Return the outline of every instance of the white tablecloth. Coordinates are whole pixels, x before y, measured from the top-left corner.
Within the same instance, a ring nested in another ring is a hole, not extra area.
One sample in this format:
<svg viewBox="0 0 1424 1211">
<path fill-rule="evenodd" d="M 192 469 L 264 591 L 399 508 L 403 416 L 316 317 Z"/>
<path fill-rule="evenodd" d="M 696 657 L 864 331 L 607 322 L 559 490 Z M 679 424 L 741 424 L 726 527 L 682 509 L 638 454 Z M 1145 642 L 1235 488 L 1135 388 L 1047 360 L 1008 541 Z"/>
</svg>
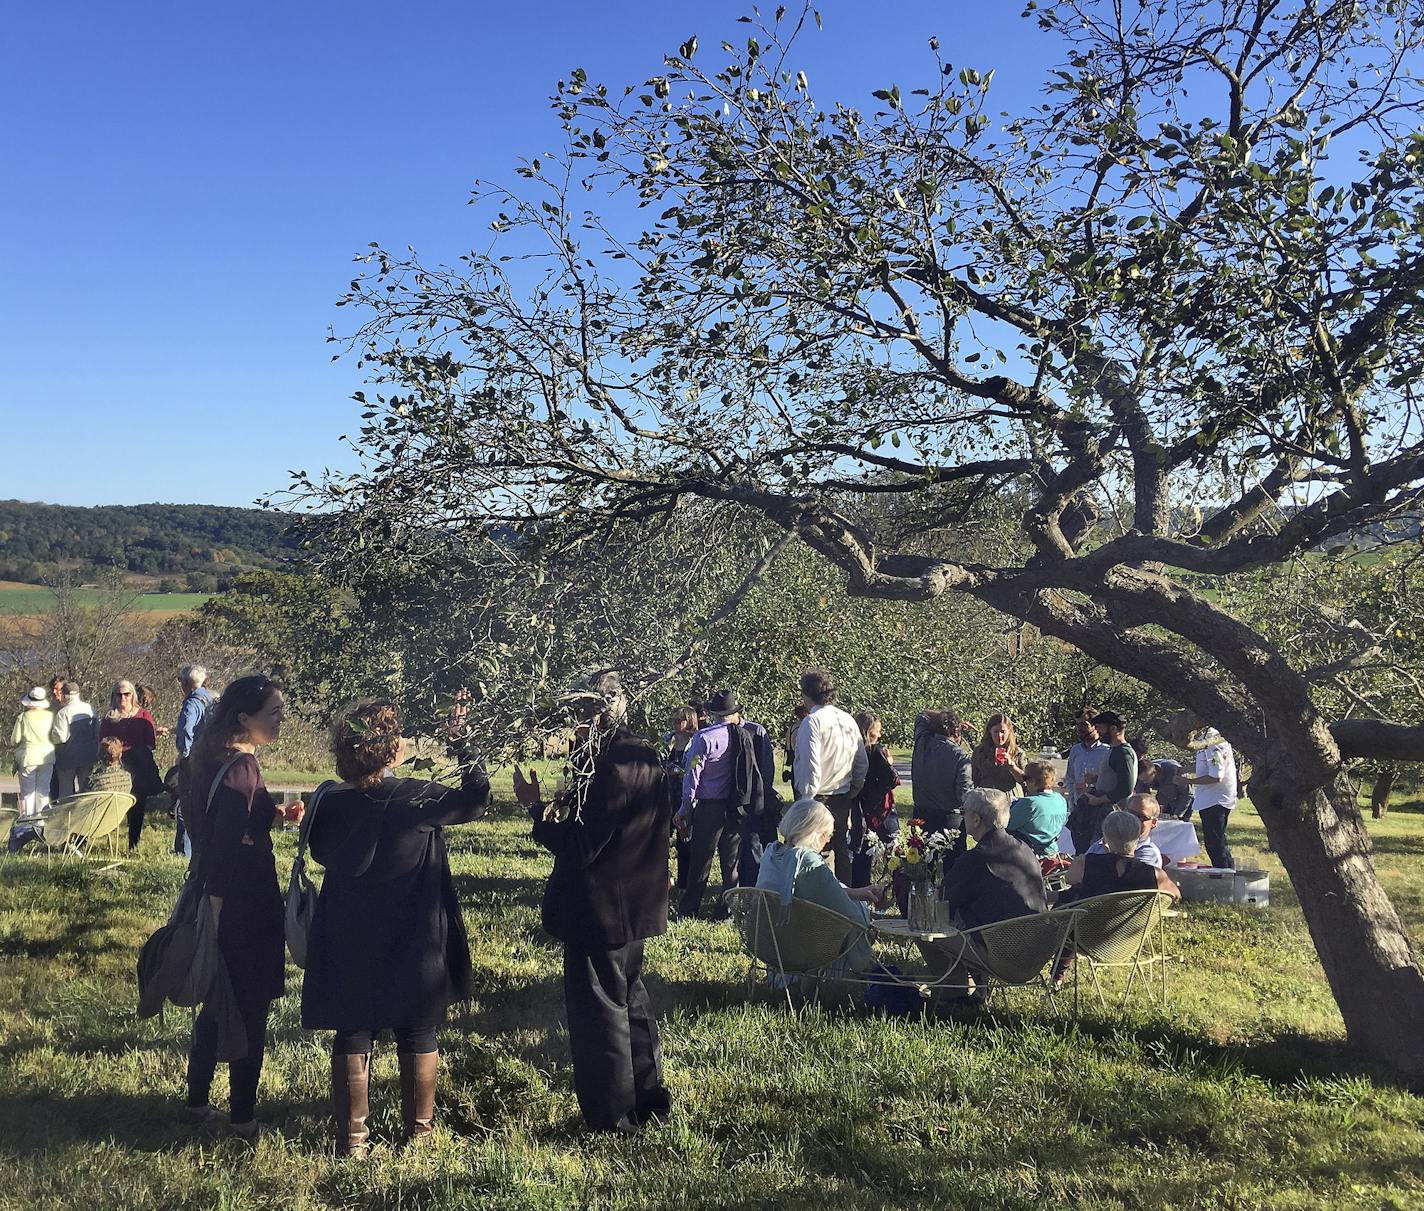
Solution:
<svg viewBox="0 0 1424 1211">
<path fill-rule="evenodd" d="M 1189 821 L 1168 819 L 1159 820 L 1150 837 L 1162 852 L 1167 863 L 1193 859 L 1200 853 L 1201 845 L 1194 824 Z M 1070 832 L 1066 827 L 1059 836 L 1059 852 L 1070 855 L 1075 853 Z"/>
</svg>

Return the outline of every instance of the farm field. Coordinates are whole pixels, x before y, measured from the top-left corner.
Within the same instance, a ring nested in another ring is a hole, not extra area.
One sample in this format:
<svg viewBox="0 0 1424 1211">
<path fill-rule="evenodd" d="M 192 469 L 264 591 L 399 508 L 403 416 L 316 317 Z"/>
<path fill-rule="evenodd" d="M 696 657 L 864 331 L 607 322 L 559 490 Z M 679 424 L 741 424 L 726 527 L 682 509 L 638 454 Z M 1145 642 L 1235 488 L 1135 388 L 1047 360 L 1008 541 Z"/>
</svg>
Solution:
<svg viewBox="0 0 1424 1211">
<path fill-rule="evenodd" d="M 299 1028 L 299 972 L 289 968 L 288 996 L 277 1005 L 259 1112 L 281 1132 L 255 1150 L 193 1136 L 180 1111 L 188 1017 L 178 1010 L 146 1023 L 133 1017 L 133 958 L 140 940 L 162 919 L 183 876 L 179 861 L 165 854 L 166 817 L 155 813 L 138 858 L 114 873 L 22 855 L 0 861 L 0 1208 L 629 1208 L 882 1207 L 1403 1208 L 1424 1206 L 1424 1099 L 1363 1070 L 1340 1048 L 1341 1026 L 1294 901 L 1249 806 L 1238 810 L 1232 833 L 1239 860 L 1273 871 L 1272 905 L 1263 911 L 1195 905 L 1169 924 L 1169 947 L 1177 956 L 1168 1008 L 1036 1018 L 1029 999 L 987 1016 L 956 1012 L 887 1021 L 840 1000 L 795 1018 L 766 994 L 749 995 L 731 926 L 685 921 L 649 946 L 650 988 L 661 1015 L 668 1080 L 677 1102 L 672 1122 L 637 1139 L 590 1138 L 580 1132 L 570 1084 L 557 950 L 538 928 L 538 899 L 547 868 L 502 777 L 493 818 L 449 831 L 452 863 L 470 931 L 478 992 L 445 1029 L 437 1146 L 421 1156 L 386 1147 L 365 1167 L 328 1156 L 326 1038 Z M 1382 876 L 1418 939 L 1424 939 L 1424 803 L 1414 798 L 1372 826 Z M 373 1129 L 389 1142 L 398 1128 L 393 1054 L 384 1048 L 373 1066 Z M 278 870 L 285 876 L 293 838 L 282 837 Z"/>
<path fill-rule="evenodd" d="M 0 582 L 0 616 L 40 615 L 49 612 L 53 602 L 53 592 L 44 586 L 20 584 L 13 582 Z M 196 609 L 204 603 L 210 595 L 199 593 L 147 593 L 137 596 L 132 612 L 147 614 L 161 613 L 171 615 Z M 108 595 L 103 590 L 80 590 L 76 591 L 76 597 L 81 605 L 96 605 Z"/>
</svg>

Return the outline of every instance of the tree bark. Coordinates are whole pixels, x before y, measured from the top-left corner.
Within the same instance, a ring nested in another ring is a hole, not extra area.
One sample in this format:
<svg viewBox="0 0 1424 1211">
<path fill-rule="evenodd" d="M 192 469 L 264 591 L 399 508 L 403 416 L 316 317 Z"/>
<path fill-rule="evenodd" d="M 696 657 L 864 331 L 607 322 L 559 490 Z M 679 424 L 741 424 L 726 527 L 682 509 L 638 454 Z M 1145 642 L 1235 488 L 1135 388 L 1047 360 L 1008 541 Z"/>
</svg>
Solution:
<svg viewBox="0 0 1424 1211">
<path fill-rule="evenodd" d="M 1424 983 L 1412 942 L 1377 877 L 1371 856 L 1371 843 L 1352 790 L 1343 775 L 1332 785 L 1312 791 L 1291 788 L 1287 779 L 1273 780 L 1270 769 L 1262 766 L 1253 777 L 1248 792 L 1289 875 L 1351 1044 L 1411 1082 L 1424 1081 Z M 1289 753 L 1274 753 L 1274 767 L 1289 770 Z"/>
</svg>

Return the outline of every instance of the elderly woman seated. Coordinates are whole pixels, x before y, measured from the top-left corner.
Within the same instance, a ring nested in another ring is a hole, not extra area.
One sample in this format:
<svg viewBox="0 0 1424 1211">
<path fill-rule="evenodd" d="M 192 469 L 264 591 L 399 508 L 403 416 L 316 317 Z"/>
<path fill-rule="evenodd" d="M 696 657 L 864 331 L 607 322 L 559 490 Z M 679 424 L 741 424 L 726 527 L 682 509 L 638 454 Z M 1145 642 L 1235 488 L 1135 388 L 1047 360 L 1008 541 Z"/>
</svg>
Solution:
<svg viewBox="0 0 1424 1211">
<path fill-rule="evenodd" d="M 859 926 L 869 924 L 867 904 L 880 903 L 884 896 L 883 888 L 871 887 L 848 889 L 839 882 L 822 856 L 834 833 L 834 821 L 827 807 L 815 799 L 807 798 L 796 801 L 782 817 L 779 828 L 782 839 L 771 844 L 762 853 L 756 887 L 777 892 L 783 906 L 789 907 L 794 899 L 821 906 Z M 837 965 L 841 971 L 863 971 L 873 962 L 869 943 L 862 938 Z"/>
<path fill-rule="evenodd" d="M 1160 891 L 1178 900 L 1181 893 L 1174 881 L 1160 867 L 1151 865 L 1134 855 L 1139 845 L 1143 829 L 1143 819 L 1129 811 L 1113 810 L 1104 821 L 1102 837 L 1106 853 L 1090 852 L 1076 857 L 1067 874 L 1068 889 L 1059 899 L 1059 905 L 1098 896 L 1128 891 Z"/>
</svg>

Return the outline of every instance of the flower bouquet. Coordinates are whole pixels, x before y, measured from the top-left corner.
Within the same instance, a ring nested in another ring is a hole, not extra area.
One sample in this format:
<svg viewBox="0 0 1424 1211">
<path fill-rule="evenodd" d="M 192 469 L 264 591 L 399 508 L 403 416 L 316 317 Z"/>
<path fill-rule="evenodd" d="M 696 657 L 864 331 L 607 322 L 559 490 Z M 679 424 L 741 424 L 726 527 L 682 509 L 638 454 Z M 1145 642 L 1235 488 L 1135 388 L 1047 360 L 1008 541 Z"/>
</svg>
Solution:
<svg viewBox="0 0 1424 1211">
<path fill-rule="evenodd" d="M 912 928 L 928 928 L 932 923 L 934 901 L 938 896 L 938 886 L 949 855 L 960 834 L 957 830 L 926 831 L 924 821 L 915 819 L 888 841 L 873 838 L 871 850 L 873 868 L 880 871 L 879 881 L 890 880 L 902 915 L 910 922 Z"/>
</svg>

